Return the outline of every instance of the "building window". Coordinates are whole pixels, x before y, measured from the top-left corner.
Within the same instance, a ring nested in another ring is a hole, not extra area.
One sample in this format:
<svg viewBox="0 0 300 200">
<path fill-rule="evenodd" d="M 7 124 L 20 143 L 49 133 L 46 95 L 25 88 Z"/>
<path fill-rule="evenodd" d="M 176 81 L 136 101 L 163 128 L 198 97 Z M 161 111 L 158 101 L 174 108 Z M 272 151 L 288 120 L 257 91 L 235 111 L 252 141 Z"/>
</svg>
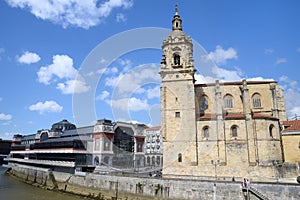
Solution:
<svg viewBox="0 0 300 200">
<path fill-rule="evenodd" d="M 175 112 L 175 116 L 176 118 L 180 118 L 180 112 Z"/>
<path fill-rule="evenodd" d="M 273 139 L 274 126 L 272 123 L 269 127 L 269 133 L 270 137 L 272 137 Z"/>
<path fill-rule="evenodd" d="M 97 167 L 100 163 L 99 160 L 99 157 L 97 155 L 94 159 L 94 163 Z"/>
<path fill-rule="evenodd" d="M 48 133 L 47 132 L 43 132 L 40 137 L 40 140 L 41 142 L 47 140 L 48 138 Z"/>
<path fill-rule="evenodd" d="M 182 162 L 182 154 L 180 152 L 178 155 L 178 162 Z"/>
<path fill-rule="evenodd" d="M 233 99 L 232 95 L 228 94 L 226 96 L 225 94 L 224 101 L 224 107 L 227 108 L 233 108 Z"/>
<path fill-rule="evenodd" d="M 159 167 L 160 163 L 160 159 L 161 160 L 159 156 L 156 158 L 156 163 Z"/>
<path fill-rule="evenodd" d="M 253 107 L 256 108 L 261 108 L 261 98 L 260 94 L 257 93 L 253 95 L 252 99 Z"/>
<path fill-rule="evenodd" d="M 110 143 L 109 139 L 105 139 L 104 147 L 104 151 L 110 151 Z"/>
<path fill-rule="evenodd" d="M 202 97 L 201 95 L 200 102 L 200 110 L 207 110 L 208 108 L 208 100 L 207 96 L 203 95 Z"/>
<path fill-rule="evenodd" d="M 203 136 L 204 138 L 208 138 L 209 136 L 209 127 L 207 126 L 206 125 L 203 129 Z"/>
<path fill-rule="evenodd" d="M 143 143 L 140 143 L 140 141 L 137 145 L 137 152 L 142 152 L 143 150 Z"/>
<path fill-rule="evenodd" d="M 231 136 L 234 137 L 238 137 L 237 126 L 235 125 L 231 127 Z"/>
<path fill-rule="evenodd" d="M 176 65 L 180 65 L 180 56 L 178 54 L 174 54 L 174 64 Z"/>
<path fill-rule="evenodd" d="M 99 139 L 95 139 L 95 146 L 94 150 L 99 151 L 100 149 L 100 139 L 98 138 Z"/>
<path fill-rule="evenodd" d="M 150 166 L 150 157 L 148 155 L 147 160 L 147 165 Z"/>
</svg>

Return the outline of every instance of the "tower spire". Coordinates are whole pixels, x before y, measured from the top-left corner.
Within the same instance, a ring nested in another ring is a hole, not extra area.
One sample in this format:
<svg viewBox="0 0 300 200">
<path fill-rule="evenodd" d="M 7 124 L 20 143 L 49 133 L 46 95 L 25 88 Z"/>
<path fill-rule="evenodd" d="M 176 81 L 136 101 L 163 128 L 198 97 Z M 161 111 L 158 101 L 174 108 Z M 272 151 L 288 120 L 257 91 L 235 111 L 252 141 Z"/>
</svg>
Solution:
<svg viewBox="0 0 300 200">
<path fill-rule="evenodd" d="M 172 30 L 182 30 L 182 21 L 178 13 L 178 4 L 176 4 L 175 7 L 175 14 L 172 21 Z"/>
<path fill-rule="evenodd" d="M 176 2 L 175 7 L 175 16 L 178 15 L 178 4 Z"/>
</svg>

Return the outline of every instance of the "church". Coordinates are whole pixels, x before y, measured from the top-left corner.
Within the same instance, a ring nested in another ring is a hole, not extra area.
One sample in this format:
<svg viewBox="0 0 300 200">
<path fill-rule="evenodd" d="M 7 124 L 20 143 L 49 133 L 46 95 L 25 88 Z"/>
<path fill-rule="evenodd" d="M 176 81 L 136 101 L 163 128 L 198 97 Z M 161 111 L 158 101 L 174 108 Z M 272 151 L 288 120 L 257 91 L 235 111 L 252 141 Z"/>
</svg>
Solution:
<svg viewBox="0 0 300 200">
<path fill-rule="evenodd" d="M 177 6 L 172 22 L 172 31 L 163 42 L 161 67 L 159 73 L 162 79 L 161 92 L 161 128 L 164 149 L 163 158 L 163 177 L 175 178 L 186 178 L 209 177 L 222 180 L 237 177 L 247 177 L 253 180 L 262 180 L 295 177 L 297 176 L 297 168 L 296 164 L 285 162 L 281 137 L 282 122 L 286 120 L 286 112 L 283 91 L 275 81 L 250 81 L 244 80 L 237 82 L 221 82 L 217 80 L 213 83 L 201 84 L 195 84 L 195 72 L 193 56 L 193 46 L 192 39 L 182 31 L 182 21 Z"/>
</svg>

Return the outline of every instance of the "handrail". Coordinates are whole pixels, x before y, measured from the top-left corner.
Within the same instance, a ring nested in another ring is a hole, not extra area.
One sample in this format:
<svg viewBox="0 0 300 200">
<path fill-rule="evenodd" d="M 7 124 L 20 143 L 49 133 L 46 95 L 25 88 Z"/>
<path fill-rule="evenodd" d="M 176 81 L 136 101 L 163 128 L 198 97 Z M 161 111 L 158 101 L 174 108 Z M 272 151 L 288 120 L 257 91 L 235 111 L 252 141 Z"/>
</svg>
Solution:
<svg viewBox="0 0 300 200">
<path fill-rule="evenodd" d="M 248 186 L 243 186 L 242 189 L 243 191 L 247 190 L 253 194 L 261 200 L 272 200 L 271 198 L 266 195 L 262 193 L 256 188 L 252 186 L 246 185 Z"/>
</svg>

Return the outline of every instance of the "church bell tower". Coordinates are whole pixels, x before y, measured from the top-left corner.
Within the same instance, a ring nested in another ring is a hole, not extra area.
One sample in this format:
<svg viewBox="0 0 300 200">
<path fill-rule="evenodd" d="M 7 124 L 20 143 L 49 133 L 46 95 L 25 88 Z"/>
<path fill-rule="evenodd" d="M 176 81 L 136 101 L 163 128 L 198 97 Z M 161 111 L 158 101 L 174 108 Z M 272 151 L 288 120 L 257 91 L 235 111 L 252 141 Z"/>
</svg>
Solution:
<svg viewBox="0 0 300 200">
<path fill-rule="evenodd" d="M 179 15 L 177 4 L 172 22 L 172 31 L 163 42 L 162 47 L 162 57 L 160 75 L 162 79 L 161 94 L 161 106 L 162 128 L 162 135 L 164 139 L 163 172 L 164 176 L 182 174 L 180 171 L 186 166 L 192 166 L 197 165 L 196 125 L 195 103 L 194 76 L 195 71 L 193 57 L 193 48 L 192 39 L 182 31 L 182 21 Z"/>
</svg>

